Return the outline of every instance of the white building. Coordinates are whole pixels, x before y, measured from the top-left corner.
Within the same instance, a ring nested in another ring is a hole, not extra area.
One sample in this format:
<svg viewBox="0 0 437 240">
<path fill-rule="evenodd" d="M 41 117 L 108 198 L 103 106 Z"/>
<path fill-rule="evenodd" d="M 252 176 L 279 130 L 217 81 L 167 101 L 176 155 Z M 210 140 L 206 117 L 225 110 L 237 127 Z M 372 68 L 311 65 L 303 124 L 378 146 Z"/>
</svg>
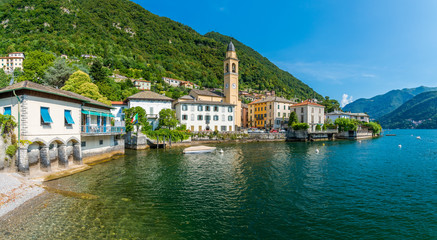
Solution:
<svg viewBox="0 0 437 240">
<path fill-rule="evenodd" d="M 113 108 L 111 110 L 111 114 L 114 116 L 115 126 L 117 126 L 117 123 L 121 123 L 120 124 L 125 121 L 125 115 L 123 111 L 124 109 L 128 108 L 128 104 L 122 101 L 112 101 L 111 103 Z"/>
<path fill-rule="evenodd" d="M 135 87 L 138 89 L 142 91 L 146 90 L 150 90 L 151 88 L 151 82 L 149 81 L 138 79 L 133 79 L 132 81 Z"/>
<path fill-rule="evenodd" d="M 11 74 L 16 69 L 24 70 L 23 69 L 23 62 L 25 58 L 25 57 L 24 53 L 20 52 L 19 52 L 8 53 L 8 57 L 0 57 L 0 66 L 4 71 L 6 73 Z"/>
<path fill-rule="evenodd" d="M 183 86 L 183 87 L 191 89 L 198 88 L 199 86 L 191 82 L 187 81 L 186 81 L 175 79 L 164 77 L 162 77 L 162 80 L 171 86 L 176 87 Z"/>
<path fill-rule="evenodd" d="M 50 171 L 52 165 L 65 168 L 74 163 L 79 164 L 109 157 L 117 154 L 124 153 L 124 141 L 120 138 L 125 129 L 112 127 L 110 119 L 112 116 L 110 112 L 111 107 L 102 103 L 74 93 L 57 89 L 27 81 L 25 81 L 0 89 L 0 106 L 3 110 L 3 113 L 12 115 L 19 125 L 15 130 L 20 139 L 31 141 L 30 145 L 25 144 L 20 146 L 18 157 L 18 170 L 25 173 L 29 172 L 30 167 L 36 168 L 46 171 Z"/>
<path fill-rule="evenodd" d="M 159 112 L 163 109 L 172 109 L 172 103 L 173 99 L 159 94 L 151 91 L 143 91 L 126 98 L 125 102 L 129 108 L 137 107 L 137 106 L 141 107 L 146 111 L 147 117 L 149 121 L 153 128 L 153 130 L 157 128 L 159 123 Z"/>
<path fill-rule="evenodd" d="M 176 114 L 181 124 L 185 124 L 188 130 L 195 131 L 202 131 L 207 130 L 216 131 L 235 131 L 235 105 L 229 104 L 230 103 L 207 101 L 186 100 L 182 101 L 179 101 L 175 103 Z"/>
<path fill-rule="evenodd" d="M 298 121 L 301 123 L 308 123 L 310 126 L 310 131 L 315 131 L 317 125 L 323 125 L 324 123 L 325 118 L 324 111 L 324 106 L 316 103 L 310 100 L 307 100 L 300 103 L 294 104 L 291 106 L 291 110 L 295 112 L 296 113 L 298 117 Z"/>
<path fill-rule="evenodd" d="M 369 115 L 368 115 L 365 113 L 355 113 L 338 111 L 334 111 L 326 114 L 326 119 L 331 119 L 334 123 L 337 118 L 344 118 L 355 119 L 362 122 L 369 122 Z"/>
</svg>

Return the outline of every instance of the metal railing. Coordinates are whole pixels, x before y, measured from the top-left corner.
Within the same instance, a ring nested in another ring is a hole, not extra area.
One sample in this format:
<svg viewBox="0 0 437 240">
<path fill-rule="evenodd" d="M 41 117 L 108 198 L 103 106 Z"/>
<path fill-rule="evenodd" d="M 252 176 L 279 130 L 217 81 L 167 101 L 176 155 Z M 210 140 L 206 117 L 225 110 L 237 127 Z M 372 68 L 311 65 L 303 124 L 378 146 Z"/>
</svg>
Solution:
<svg viewBox="0 0 437 240">
<path fill-rule="evenodd" d="M 82 125 L 81 130 L 82 133 L 91 134 L 123 134 L 127 131 L 125 131 L 125 127 L 105 126 L 89 125 Z"/>
</svg>

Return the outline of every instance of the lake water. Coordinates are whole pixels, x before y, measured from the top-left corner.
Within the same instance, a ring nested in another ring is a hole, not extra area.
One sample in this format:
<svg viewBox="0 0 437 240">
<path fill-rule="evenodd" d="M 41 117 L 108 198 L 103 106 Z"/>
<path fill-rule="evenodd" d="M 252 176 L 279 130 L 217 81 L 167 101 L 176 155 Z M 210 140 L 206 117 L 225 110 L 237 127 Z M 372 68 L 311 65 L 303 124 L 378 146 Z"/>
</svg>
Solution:
<svg viewBox="0 0 437 240">
<path fill-rule="evenodd" d="M 26 209 L 28 213 L 11 216 L 9 224 L 0 225 L 0 239 L 208 239 L 437 239 L 437 130 L 392 130 L 397 136 L 369 140 L 304 143 L 285 143 L 281 142 L 215 145 L 224 150 L 223 154 L 182 155 L 182 147 L 169 150 L 129 151 L 124 157 L 94 166 L 91 170 L 46 184 L 64 190 L 93 194 L 100 198 L 93 200 L 86 200 L 48 193 Z"/>
</svg>

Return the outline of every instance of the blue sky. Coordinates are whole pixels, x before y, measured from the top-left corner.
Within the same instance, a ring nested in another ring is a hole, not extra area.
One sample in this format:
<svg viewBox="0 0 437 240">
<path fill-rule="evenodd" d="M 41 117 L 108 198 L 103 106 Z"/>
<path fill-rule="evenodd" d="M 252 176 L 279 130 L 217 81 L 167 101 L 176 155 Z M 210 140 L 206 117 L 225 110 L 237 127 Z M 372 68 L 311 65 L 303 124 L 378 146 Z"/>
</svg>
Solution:
<svg viewBox="0 0 437 240">
<path fill-rule="evenodd" d="M 227 0 L 209 1 L 186 0 L 182 1 L 171 1 L 165 0 L 155 1 L 133 0 L 156 15 L 167 17 L 191 27 L 202 34 L 212 31 L 231 36 L 251 47 L 269 59 L 282 69 L 291 73 L 321 94 L 339 100 L 355 100 L 362 97 L 367 98 L 395 89 L 423 86 L 437 86 L 437 1 L 431 0 L 414 1 L 410 0 L 321 0 L 317 1 L 305 0 L 271 1 L 231 1 Z"/>
</svg>

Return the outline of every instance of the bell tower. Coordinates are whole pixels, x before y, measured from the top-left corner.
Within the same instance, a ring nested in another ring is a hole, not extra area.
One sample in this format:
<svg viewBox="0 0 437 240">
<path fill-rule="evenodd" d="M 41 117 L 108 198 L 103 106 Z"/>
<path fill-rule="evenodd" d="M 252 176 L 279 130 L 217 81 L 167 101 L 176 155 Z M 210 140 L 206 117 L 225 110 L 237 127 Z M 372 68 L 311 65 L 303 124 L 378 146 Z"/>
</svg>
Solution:
<svg viewBox="0 0 437 240">
<path fill-rule="evenodd" d="M 231 41 L 227 48 L 226 57 L 224 61 L 224 88 L 225 102 L 235 105 L 235 122 L 236 126 L 241 127 L 241 101 L 239 101 L 239 86 L 238 82 L 239 78 L 239 61 L 236 54 L 235 47 Z"/>
</svg>

